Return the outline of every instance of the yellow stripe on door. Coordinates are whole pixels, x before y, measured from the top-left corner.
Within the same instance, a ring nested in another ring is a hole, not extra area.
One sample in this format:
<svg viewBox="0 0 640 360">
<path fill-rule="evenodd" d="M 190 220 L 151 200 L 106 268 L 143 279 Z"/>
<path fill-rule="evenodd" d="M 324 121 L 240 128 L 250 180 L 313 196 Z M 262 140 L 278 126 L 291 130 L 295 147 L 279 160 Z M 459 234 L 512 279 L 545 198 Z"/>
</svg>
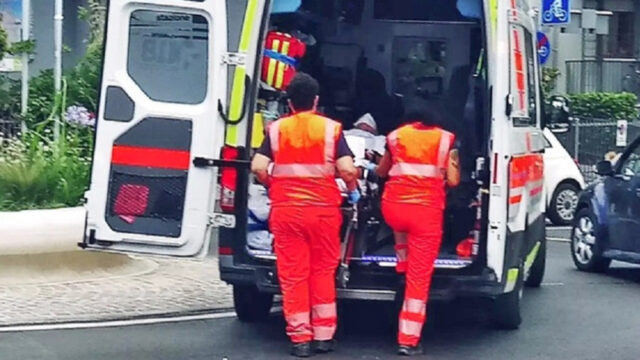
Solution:
<svg viewBox="0 0 640 360">
<path fill-rule="evenodd" d="M 241 115 L 244 99 L 244 93 L 250 89 L 245 89 L 245 84 L 246 68 L 243 66 L 236 66 L 234 75 L 229 108 L 229 118 L 236 119 Z M 258 11 L 259 0 L 248 0 L 241 35 L 238 51 L 240 53 L 246 53 L 249 48 L 252 33 L 255 25 L 256 15 Z M 231 146 L 238 146 L 238 125 L 227 125 L 225 144 Z"/>
</svg>

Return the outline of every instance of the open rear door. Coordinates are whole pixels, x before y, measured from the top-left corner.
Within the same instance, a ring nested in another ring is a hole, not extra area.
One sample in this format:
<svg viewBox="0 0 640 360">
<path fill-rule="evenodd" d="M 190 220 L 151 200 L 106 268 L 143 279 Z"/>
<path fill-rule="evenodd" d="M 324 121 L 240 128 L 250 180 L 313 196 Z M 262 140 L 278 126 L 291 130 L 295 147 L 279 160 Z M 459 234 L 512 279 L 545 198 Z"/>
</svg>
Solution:
<svg viewBox="0 0 640 360">
<path fill-rule="evenodd" d="M 234 215 L 215 215 L 214 209 L 219 151 L 224 142 L 225 124 L 217 109 L 226 107 L 227 91 L 227 17 L 226 2 L 218 0 L 111 0 L 109 4 L 105 50 L 96 141 L 90 190 L 87 194 L 87 222 L 82 247 L 97 249 L 179 256 L 197 256 L 206 254 L 212 225 L 234 226 Z"/>
</svg>

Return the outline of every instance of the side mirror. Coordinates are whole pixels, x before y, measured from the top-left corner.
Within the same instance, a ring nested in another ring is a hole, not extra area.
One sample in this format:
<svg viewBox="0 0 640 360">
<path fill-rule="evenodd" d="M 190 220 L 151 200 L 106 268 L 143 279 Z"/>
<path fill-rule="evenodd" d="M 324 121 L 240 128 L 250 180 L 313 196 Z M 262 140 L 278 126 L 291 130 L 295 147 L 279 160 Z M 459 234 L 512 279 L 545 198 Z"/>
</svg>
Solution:
<svg viewBox="0 0 640 360">
<path fill-rule="evenodd" d="M 559 133 L 567 132 L 569 130 L 570 118 L 570 102 L 565 96 L 555 95 L 548 98 L 544 106 L 545 124 L 552 132 Z"/>
<path fill-rule="evenodd" d="M 613 167 L 611 162 L 607 160 L 599 161 L 596 165 L 596 173 L 601 176 L 612 176 L 614 173 Z"/>
</svg>

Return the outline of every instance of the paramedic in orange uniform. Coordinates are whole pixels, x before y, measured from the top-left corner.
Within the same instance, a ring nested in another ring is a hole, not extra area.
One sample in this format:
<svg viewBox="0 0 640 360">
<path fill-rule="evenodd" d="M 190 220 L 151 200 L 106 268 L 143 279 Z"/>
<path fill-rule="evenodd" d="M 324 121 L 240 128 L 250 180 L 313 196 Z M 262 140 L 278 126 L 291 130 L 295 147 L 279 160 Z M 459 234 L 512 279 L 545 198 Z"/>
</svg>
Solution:
<svg viewBox="0 0 640 360">
<path fill-rule="evenodd" d="M 454 135 L 435 125 L 439 123 L 438 114 L 420 100 L 415 100 L 408 107 L 405 117 L 408 123 L 389 134 L 387 138 L 388 150 L 377 168 L 373 165 L 369 165 L 369 170 L 375 170 L 380 177 L 390 177 L 385 186 L 382 203 L 383 216 L 394 231 L 398 273 L 406 276 L 406 285 L 402 309 L 399 316 L 398 354 L 408 356 L 422 354 L 422 349 L 419 344 L 423 325 L 426 319 L 426 308 L 430 284 L 435 262 L 439 252 L 443 231 L 443 214 L 445 207 L 445 185 L 458 186 L 460 179 L 457 150 L 453 149 Z"/>
<path fill-rule="evenodd" d="M 268 135 L 252 161 L 252 169 L 259 181 L 269 188 L 269 195 L 271 202 L 270 229 L 274 236 L 274 247 L 277 258 L 277 270 L 283 297 L 284 316 L 287 323 L 286 331 L 293 343 L 292 355 L 300 357 L 312 356 L 312 350 L 321 353 L 332 351 L 335 344 L 333 339 L 337 323 L 335 281 L 335 273 L 339 263 L 340 251 L 339 234 L 342 222 L 341 206 L 342 196 L 336 183 L 336 175 L 344 180 L 349 190 L 349 201 L 356 204 L 360 197 L 357 187 L 358 169 L 354 166 L 353 157 L 344 137 L 340 124 L 315 113 L 318 100 L 319 86 L 316 80 L 304 73 L 298 73 L 287 88 L 290 108 L 293 115 L 280 119 L 269 126 Z M 270 175 L 268 171 L 270 163 L 274 164 Z"/>
</svg>

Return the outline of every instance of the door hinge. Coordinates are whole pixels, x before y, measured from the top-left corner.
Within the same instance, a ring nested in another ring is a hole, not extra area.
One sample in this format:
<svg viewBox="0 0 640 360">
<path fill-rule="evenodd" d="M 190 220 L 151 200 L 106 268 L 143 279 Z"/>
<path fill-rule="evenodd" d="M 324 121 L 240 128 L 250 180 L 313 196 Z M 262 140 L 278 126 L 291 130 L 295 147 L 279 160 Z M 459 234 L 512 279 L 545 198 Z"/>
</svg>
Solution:
<svg viewBox="0 0 640 360">
<path fill-rule="evenodd" d="M 232 214 L 212 213 L 209 214 L 208 225 L 212 227 L 234 228 L 236 227 L 236 216 Z"/>
<path fill-rule="evenodd" d="M 222 59 L 222 63 L 227 65 L 234 66 L 245 66 L 247 57 L 246 53 L 239 53 L 229 52 L 225 54 L 224 54 Z"/>
</svg>

